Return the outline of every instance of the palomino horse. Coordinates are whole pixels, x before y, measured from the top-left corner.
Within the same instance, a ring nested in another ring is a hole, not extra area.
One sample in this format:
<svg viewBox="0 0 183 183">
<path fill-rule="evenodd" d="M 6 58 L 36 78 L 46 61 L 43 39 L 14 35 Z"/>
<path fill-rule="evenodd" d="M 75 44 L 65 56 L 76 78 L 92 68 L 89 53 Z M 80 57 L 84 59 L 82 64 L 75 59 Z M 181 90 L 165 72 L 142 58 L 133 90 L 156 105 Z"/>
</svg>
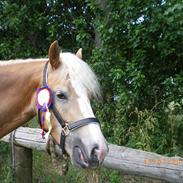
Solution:
<svg viewBox="0 0 183 183">
<path fill-rule="evenodd" d="M 0 108 L 0 138 L 7 134 L 31 119 L 39 113 L 36 104 L 36 90 L 44 85 L 45 82 L 53 94 L 53 100 L 52 105 L 55 106 L 50 108 L 51 115 L 50 118 L 50 123 L 52 127 L 51 134 L 54 139 L 70 157 L 73 164 L 85 168 L 98 166 L 104 159 L 108 151 L 106 141 L 101 131 L 100 126 L 93 113 L 90 103 L 92 96 L 96 97 L 100 97 L 100 89 L 97 78 L 90 68 L 82 59 L 82 54 L 80 49 L 76 54 L 66 53 L 60 53 L 58 42 L 56 41 L 51 44 L 49 50 L 48 59 L 38 59 L 16 60 L 4 62 L 0 62 L 0 99 L 1 103 Z M 48 126 L 45 122 L 44 129 L 48 131 Z"/>
</svg>

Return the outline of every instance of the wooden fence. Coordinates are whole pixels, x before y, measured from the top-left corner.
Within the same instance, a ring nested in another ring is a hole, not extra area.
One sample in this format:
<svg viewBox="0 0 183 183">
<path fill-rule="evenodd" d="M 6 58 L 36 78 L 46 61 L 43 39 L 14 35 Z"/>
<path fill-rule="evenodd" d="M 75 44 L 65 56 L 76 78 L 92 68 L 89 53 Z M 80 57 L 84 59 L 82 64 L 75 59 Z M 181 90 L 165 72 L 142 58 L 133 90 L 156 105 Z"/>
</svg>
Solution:
<svg viewBox="0 0 183 183">
<path fill-rule="evenodd" d="M 135 175 L 148 177 L 156 179 L 164 180 L 168 182 L 179 183 L 183 183 L 183 158 L 179 157 L 168 157 L 160 155 L 155 153 L 147 152 L 126 147 L 109 144 L 109 152 L 104 161 L 103 166 L 107 168 L 118 170 L 122 172 Z M 42 130 L 38 129 L 19 127 L 14 134 L 15 154 L 15 168 L 17 179 L 16 177 L 18 183 L 26 182 L 27 183 L 32 183 L 32 149 L 35 149 L 39 151 L 46 151 L 46 141 L 41 138 L 41 131 Z M 9 143 L 11 134 L 8 134 L 0 140 Z M 61 153 L 58 146 L 57 146 L 55 151 L 59 154 Z"/>
</svg>

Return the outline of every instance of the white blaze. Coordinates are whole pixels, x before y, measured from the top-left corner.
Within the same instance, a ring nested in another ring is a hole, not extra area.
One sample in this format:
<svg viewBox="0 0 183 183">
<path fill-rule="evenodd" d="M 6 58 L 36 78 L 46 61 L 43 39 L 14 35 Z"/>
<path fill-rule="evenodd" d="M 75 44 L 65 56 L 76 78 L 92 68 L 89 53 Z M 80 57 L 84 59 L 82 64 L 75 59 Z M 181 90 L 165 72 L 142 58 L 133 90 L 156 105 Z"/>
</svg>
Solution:
<svg viewBox="0 0 183 183">
<path fill-rule="evenodd" d="M 87 93 L 86 88 L 83 88 L 85 87 L 75 81 L 71 81 L 72 84 L 78 97 L 78 99 L 77 99 L 80 110 L 83 116 L 83 118 L 95 117 L 94 116 L 90 103 L 90 102 L 87 96 Z"/>
<path fill-rule="evenodd" d="M 80 110 L 83 116 L 83 118 L 95 117 L 94 116 L 94 115 L 90 104 L 87 98 L 85 97 L 80 97 L 78 100 L 78 105 L 79 103 Z"/>
<path fill-rule="evenodd" d="M 75 91 L 78 96 L 78 104 L 81 112 L 83 116 L 83 120 L 85 118 L 95 117 L 95 116 L 91 107 L 90 101 L 89 100 L 87 96 L 87 93 L 86 88 L 85 88 L 75 81 L 71 81 L 74 89 L 75 89 Z M 93 143 L 94 142 L 100 146 L 101 146 L 102 149 L 103 136 L 100 127 L 100 125 L 93 123 L 90 124 L 84 127 L 86 133 L 82 133 L 83 137 L 83 139 L 87 139 L 89 140 L 86 142 L 86 146 L 91 140 L 91 139 L 88 138 L 92 138 Z"/>
</svg>

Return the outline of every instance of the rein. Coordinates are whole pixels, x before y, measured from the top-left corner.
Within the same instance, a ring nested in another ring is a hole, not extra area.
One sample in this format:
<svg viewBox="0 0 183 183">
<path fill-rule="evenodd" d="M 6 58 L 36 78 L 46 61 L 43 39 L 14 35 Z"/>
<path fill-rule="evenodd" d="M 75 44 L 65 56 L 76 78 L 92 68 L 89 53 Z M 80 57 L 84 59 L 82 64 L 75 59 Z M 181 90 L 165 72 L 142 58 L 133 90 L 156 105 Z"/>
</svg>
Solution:
<svg viewBox="0 0 183 183">
<path fill-rule="evenodd" d="M 67 137 L 70 133 L 70 132 L 79 128 L 87 125 L 92 123 L 96 123 L 99 124 L 99 120 L 98 119 L 93 117 L 89 118 L 85 118 L 74 122 L 68 123 L 64 120 L 58 111 L 55 105 L 55 99 L 56 95 L 55 94 L 48 86 L 48 63 L 47 61 L 44 67 L 43 74 L 43 84 L 42 88 L 49 88 L 51 91 L 51 95 L 52 95 L 51 99 L 51 103 L 50 104 L 49 109 L 51 109 L 54 115 L 61 126 L 62 128 L 60 139 L 60 145 L 59 145 L 63 153 L 66 153 L 65 148 L 65 143 L 66 135 Z M 38 109 L 38 121 L 41 127 L 42 124 L 41 119 L 41 111 L 39 107 Z"/>
</svg>

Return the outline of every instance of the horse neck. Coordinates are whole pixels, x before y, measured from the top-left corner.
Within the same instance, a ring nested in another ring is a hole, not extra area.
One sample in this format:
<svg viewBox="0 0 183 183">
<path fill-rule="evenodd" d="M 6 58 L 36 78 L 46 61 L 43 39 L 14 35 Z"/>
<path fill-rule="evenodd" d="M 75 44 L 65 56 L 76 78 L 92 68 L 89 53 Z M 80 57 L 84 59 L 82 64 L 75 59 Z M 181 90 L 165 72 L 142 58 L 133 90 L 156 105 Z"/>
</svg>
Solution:
<svg viewBox="0 0 183 183">
<path fill-rule="evenodd" d="M 0 99 L 1 103 L 0 108 L 0 138 L 23 124 L 28 121 L 36 115 L 35 100 L 35 92 L 38 87 L 40 87 L 42 76 L 42 72 L 44 65 L 44 61 L 37 61 L 32 62 L 31 62 L 4 65 L 0 65 Z"/>
</svg>

